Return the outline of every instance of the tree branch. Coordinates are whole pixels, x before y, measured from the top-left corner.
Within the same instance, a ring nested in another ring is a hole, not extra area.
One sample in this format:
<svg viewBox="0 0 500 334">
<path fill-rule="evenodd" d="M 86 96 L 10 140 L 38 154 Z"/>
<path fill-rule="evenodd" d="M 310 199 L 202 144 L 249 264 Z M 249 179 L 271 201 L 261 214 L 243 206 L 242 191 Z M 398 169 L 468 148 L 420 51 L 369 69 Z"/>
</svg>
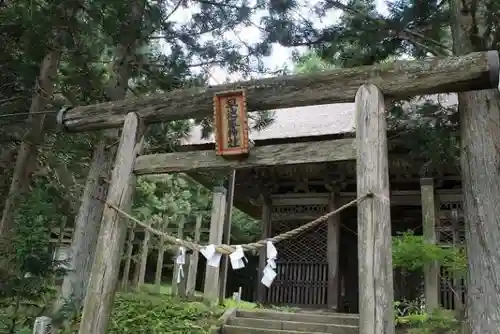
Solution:
<svg viewBox="0 0 500 334">
<path fill-rule="evenodd" d="M 406 28 L 400 29 L 399 27 L 395 27 L 385 19 L 381 18 L 375 18 L 361 11 L 344 4 L 336 0 L 325 0 L 327 4 L 334 8 L 340 9 L 353 15 L 359 16 L 376 23 L 382 26 L 389 31 L 389 34 L 393 36 L 407 41 L 421 48 L 422 48 L 435 55 L 451 55 L 451 50 L 438 41 L 429 38 L 418 32 Z M 433 48 L 418 41 L 419 38 L 434 45 L 439 49 Z"/>
<path fill-rule="evenodd" d="M 166 16 L 164 20 L 165 22 L 169 20 L 172 15 L 178 10 L 184 1 L 185 0 L 179 0 L 174 7 L 171 12 L 167 15 Z"/>
</svg>

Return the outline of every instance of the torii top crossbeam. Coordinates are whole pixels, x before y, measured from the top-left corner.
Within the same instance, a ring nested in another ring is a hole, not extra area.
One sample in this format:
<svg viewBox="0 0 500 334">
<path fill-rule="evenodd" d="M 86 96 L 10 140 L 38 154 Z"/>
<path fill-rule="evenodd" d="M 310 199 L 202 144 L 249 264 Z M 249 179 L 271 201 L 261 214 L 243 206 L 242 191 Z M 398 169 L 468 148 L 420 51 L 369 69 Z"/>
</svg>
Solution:
<svg viewBox="0 0 500 334">
<path fill-rule="evenodd" d="M 215 93 L 236 89 L 246 89 L 248 111 L 270 110 L 284 108 L 335 103 L 353 102 L 356 93 L 361 84 L 372 83 L 379 87 L 387 98 L 403 98 L 428 94 L 459 92 L 494 88 L 499 85 L 499 75 L 500 63 L 498 51 L 488 51 L 459 56 L 409 61 L 395 61 L 391 63 L 326 71 L 321 73 L 274 77 L 214 86 L 177 90 L 156 96 L 103 103 L 93 105 L 76 107 L 59 115 L 58 122 L 69 132 L 79 132 L 121 127 L 128 112 L 136 112 L 147 125 L 166 121 L 192 118 L 197 119 L 213 114 L 213 97 Z"/>
</svg>

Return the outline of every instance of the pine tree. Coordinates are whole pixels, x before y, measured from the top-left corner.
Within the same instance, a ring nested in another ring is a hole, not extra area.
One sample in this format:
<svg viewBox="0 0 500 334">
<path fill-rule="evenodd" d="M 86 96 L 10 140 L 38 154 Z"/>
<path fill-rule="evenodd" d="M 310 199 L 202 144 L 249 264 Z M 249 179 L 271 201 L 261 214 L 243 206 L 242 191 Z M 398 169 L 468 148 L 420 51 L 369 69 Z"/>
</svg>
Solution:
<svg viewBox="0 0 500 334">
<path fill-rule="evenodd" d="M 4 245 L 7 246 L 14 223 L 14 216 L 22 194 L 28 191 L 30 176 L 36 168 L 36 148 L 43 139 L 44 122 L 46 116 L 43 112 L 43 109 L 52 96 L 60 59 L 65 42 L 69 39 L 70 33 L 67 27 L 73 27 L 75 16 L 79 10 L 79 3 L 75 1 L 64 6 L 58 5 L 53 5 L 38 11 L 32 11 L 46 25 L 44 31 L 49 37 L 45 41 L 44 49 L 45 53 L 41 58 L 39 74 L 34 84 L 32 101 L 29 110 L 29 127 L 25 134 L 20 146 L 10 188 L 4 205 L 2 217 L 0 224 L 0 237 Z M 56 23 L 51 25 L 46 19 L 41 19 L 49 12 L 55 13 L 50 16 Z M 18 9 L 15 5 L 10 11 L 23 10 L 21 5 Z M 27 38 L 39 37 L 28 34 Z M 57 20 L 54 14 L 58 16 Z"/>
</svg>

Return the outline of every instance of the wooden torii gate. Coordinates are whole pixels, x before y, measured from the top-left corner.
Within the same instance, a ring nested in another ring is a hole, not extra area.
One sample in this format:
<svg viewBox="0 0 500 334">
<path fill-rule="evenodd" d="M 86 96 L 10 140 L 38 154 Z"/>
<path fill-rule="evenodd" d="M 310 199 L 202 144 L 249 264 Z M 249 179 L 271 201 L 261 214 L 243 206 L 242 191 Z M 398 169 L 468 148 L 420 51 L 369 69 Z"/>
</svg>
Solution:
<svg viewBox="0 0 500 334">
<path fill-rule="evenodd" d="M 238 168 L 347 160 L 357 159 L 357 191 L 359 197 L 369 192 L 375 195 L 358 204 L 358 231 L 360 334 L 394 333 L 391 237 L 387 141 L 384 96 L 390 100 L 418 95 L 457 92 L 496 88 L 499 84 L 499 55 L 497 51 L 488 51 L 457 57 L 437 58 L 415 61 L 396 61 L 390 64 L 336 70 L 310 75 L 283 76 L 210 87 L 195 88 L 167 93 L 160 96 L 103 103 L 71 109 L 58 117 L 60 123 L 69 133 L 122 127 L 122 133 L 106 201 L 123 210 L 129 208 L 136 175 Z M 281 144 L 254 148 L 246 160 L 226 160 L 209 151 L 159 154 L 140 156 L 146 124 L 175 120 L 204 117 L 213 114 L 212 100 L 215 93 L 235 89 L 245 89 L 248 111 L 267 110 L 303 106 L 356 101 L 356 139 L 303 143 Z M 81 321 L 79 334 L 105 334 L 113 302 L 123 244 L 127 226 L 115 210 L 106 205 L 102 218 L 100 234 Z"/>
</svg>

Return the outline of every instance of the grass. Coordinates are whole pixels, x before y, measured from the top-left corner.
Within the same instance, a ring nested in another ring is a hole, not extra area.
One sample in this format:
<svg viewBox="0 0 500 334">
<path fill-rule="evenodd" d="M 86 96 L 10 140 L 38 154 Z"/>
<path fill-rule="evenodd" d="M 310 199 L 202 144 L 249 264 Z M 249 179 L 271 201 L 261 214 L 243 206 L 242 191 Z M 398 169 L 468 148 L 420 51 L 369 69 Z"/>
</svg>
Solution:
<svg viewBox="0 0 500 334">
<path fill-rule="evenodd" d="M 232 308 L 247 309 L 257 309 L 259 305 L 244 301 L 237 302 L 231 299 L 226 299 L 223 306 L 203 301 L 203 296 L 201 292 L 196 292 L 194 300 L 185 300 L 171 296 L 171 285 L 161 285 L 159 292 L 154 285 L 146 284 L 139 291 L 118 293 L 115 300 L 113 312 L 110 322 L 109 334 L 145 333 L 150 334 L 162 333 L 193 334 L 201 334 L 210 333 L 210 328 L 215 325 L 219 325 L 219 318 L 225 311 Z"/>
<path fill-rule="evenodd" d="M 243 301 L 238 302 L 230 298 L 225 300 L 223 306 L 204 301 L 202 292 L 196 292 L 194 298 L 188 300 L 171 296 L 171 285 L 161 285 L 159 292 L 153 284 L 146 284 L 138 291 L 121 291 L 116 294 L 111 317 L 109 323 L 108 334 L 124 334 L 133 333 L 156 334 L 208 334 L 214 325 L 220 325 L 219 319 L 226 310 L 235 308 L 248 310 L 262 308 L 259 304 Z M 78 332 L 80 318 L 77 314 L 64 330 L 60 330 L 58 334 L 74 334 Z M 18 333 L 28 334 L 32 332 L 31 317 L 27 314 L 20 314 L 20 319 L 26 319 L 26 324 Z M 285 311 L 294 311 L 290 308 L 270 307 L 273 309 Z"/>
<path fill-rule="evenodd" d="M 186 334 L 190 333 L 195 334 L 205 334 L 209 332 L 211 326 L 217 324 L 218 319 L 224 310 L 218 307 L 212 307 L 202 302 L 192 301 L 183 301 L 165 294 L 151 294 L 143 292 L 137 292 L 133 293 L 122 293 L 118 294 L 115 300 L 112 316 L 110 322 L 108 333 L 113 334 L 142 333 L 152 334 L 169 333 Z"/>
</svg>

